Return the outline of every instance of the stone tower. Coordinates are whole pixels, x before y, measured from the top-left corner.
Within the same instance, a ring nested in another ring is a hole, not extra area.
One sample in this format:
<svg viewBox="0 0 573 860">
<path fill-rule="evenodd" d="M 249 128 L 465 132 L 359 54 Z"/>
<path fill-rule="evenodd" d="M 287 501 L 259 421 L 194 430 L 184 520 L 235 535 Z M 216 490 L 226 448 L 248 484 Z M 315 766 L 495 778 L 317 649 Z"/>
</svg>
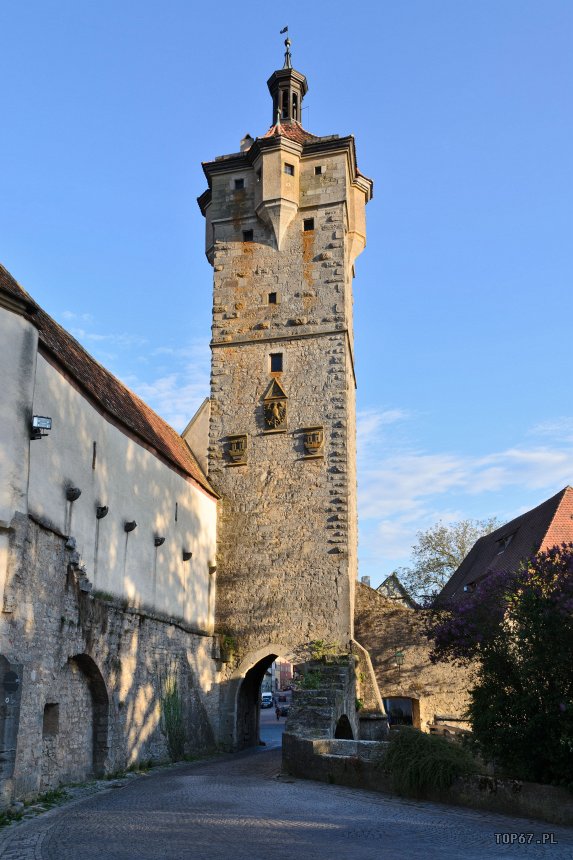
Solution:
<svg viewBox="0 0 573 860">
<path fill-rule="evenodd" d="M 284 66 L 267 81 L 272 98 L 272 126 L 259 138 L 244 137 L 240 151 L 203 164 L 209 187 L 198 200 L 206 222 L 206 254 L 214 269 L 209 478 L 221 496 L 217 561 L 216 629 L 232 637 L 241 675 L 267 655 L 289 653 L 311 640 L 324 639 L 346 649 L 353 635 L 354 585 L 357 573 L 357 538 L 355 440 L 355 383 L 353 353 L 352 286 L 355 259 L 365 246 L 365 206 L 372 196 L 372 182 L 358 171 L 353 136 L 316 136 L 302 129 L 301 105 L 308 88 L 305 76 L 292 68 L 288 39 Z"/>
</svg>

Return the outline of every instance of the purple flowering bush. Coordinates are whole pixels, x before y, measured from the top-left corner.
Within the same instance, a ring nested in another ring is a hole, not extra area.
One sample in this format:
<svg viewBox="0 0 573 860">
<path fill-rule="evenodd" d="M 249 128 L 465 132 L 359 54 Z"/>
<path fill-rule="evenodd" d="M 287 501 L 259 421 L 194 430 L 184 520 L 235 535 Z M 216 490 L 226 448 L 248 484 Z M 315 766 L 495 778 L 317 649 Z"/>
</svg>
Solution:
<svg viewBox="0 0 573 860">
<path fill-rule="evenodd" d="M 573 543 L 559 545 L 525 560 L 516 572 L 496 571 L 489 574 L 470 592 L 446 605 L 429 607 L 427 633 L 432 643 L 431 660 L 473 666 L 474 680 L 470 693 L 469 715 L 476 745 L 485 759 L 493 761 L 510 775 L 537 781 L 573 785 Z"/>
</svg>

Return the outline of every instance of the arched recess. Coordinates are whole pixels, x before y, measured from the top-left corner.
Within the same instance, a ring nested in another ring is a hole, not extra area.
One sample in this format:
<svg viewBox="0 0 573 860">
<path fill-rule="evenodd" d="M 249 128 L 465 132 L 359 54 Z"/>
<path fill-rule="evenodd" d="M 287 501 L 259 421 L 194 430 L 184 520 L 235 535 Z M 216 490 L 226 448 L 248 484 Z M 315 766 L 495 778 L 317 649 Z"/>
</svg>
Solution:
<svg viewBox="0 0 573 860">
<path fill-rule="evenodd" d="M 335 739 L 346 739 L 353 740 L 354 736 L 351 724 L 347 715 L 343 714 L 338 720 L 336 726 L 334 735 Z"/>
<path fill-rule="evenodd" d="M 236 721 L 235 746 L 237 750 L 255 746 L 259 743 L 260 697 L 260 689 L 262 680 L 266 672 L 278 655 L 269 653 L 247 671 L 238 689 L 236 705 Z"/>
<path fill-rule="evenodd" d="M 4 656 L 0 654 L 0 798 L 3 794 L 2 785 L 13 776 L 18 733 L 21 690 L 22 666 L 12 663 Z"/>
<path fill-rule="evenodd" d="M 80 654 L 70 658 L 69 663 L 74 664 L 78 667 L 87 679 L 92 699 L 93 715 L 93 771 L 95 776 L 104 775 L 109 745 L 108 739 L 109 717 L 109 699 L 105 682 L 97 665 L 88 654 Z"/>
</svg>

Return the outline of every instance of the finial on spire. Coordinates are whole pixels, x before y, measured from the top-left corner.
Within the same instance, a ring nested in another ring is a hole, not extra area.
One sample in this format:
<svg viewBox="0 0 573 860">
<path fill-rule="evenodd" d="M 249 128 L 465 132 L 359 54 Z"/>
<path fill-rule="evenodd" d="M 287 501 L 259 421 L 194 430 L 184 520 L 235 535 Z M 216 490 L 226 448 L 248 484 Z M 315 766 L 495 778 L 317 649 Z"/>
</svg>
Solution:
<svg viewBox="0 0 573 860">
<path fill-rule="evenodd" d="M 292 43 L 288 35 L 284 43 L 286 48 L 283 68 L 292 68 L 290 47 Z M 288 24 L 280 32 L 280 34 L 288 33 Z"/>
</svg>

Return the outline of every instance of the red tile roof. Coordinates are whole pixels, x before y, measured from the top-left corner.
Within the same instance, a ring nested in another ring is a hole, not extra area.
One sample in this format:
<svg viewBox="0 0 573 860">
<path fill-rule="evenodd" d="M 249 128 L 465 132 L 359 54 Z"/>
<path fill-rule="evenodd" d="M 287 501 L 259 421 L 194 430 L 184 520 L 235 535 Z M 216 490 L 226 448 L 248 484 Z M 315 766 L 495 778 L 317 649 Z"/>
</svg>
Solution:
<svg viewBox="0 0 573 860">
<path fill-rule="evenodd" d="M 0 263 L 0 290 L 27 305 L 28 316 L 38 329 L 40 345 L 75 381 L 88 396 L 113 419 L 131 431 L 157 455 L 166 460 L 212 495 L 216 495 L 187 444 L 180 435 L 137 396 L 100 364 L 64 329 L 49 316 L 15 280 Z"/>
<path fill-rule="evenodd" d="M 283 123 L 276 123 L 261 137 L 266 138 L 278 136 L 284 136 L 298 143 L 303 144 L 308 141 L 319 140 L 319 137 L 308 132 L 295 120 L 291 120 Z"/>
<path fill-rule="evenodd" d="M 498 570 L 515 570 L 523 559 L 561 543 L 573 541 L 573 487 L 567 486 L 561 491 L 535 508 L 525 513 L 478 540 L 459 567 L 446 584 L 438 596 L 440 602 L 462 592 L 464 588 L 482 579 L 490 572 Z"/>
</svg>

